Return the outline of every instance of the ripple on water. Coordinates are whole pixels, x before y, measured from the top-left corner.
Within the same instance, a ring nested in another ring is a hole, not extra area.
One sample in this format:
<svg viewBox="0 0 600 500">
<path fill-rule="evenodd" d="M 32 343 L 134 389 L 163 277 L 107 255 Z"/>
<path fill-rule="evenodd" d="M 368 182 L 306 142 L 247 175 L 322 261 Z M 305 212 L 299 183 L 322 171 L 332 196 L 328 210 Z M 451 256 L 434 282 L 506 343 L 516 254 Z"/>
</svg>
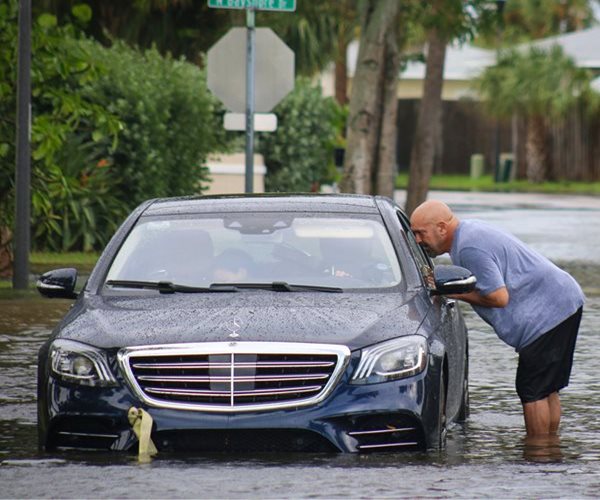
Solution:
<svg viewBox="0 0 600 500">
<path fill-rule="evenodd" d="M 225 497 L 229 498 L 352 497 L 430 497 L 483 498 L 597 497 L 600 486 L 598 475 L 600 456 L 599 382 L 597 355 L 600 350 L 600 296 L 588 297 L 582 322 L 571 383 L 561 396 L 564 414 L 560 442 L 545 446 L 530 445 L 524 441 L 521 407 L 513 388 L 517 357 L 512 349 L 502 344 L 488 326 L 464 307 L 466 321 L 470 329 L 470 362 L 471 418 L 463 425 L 454 425 L 449 430 L 447 451 L 441 452 L 361 456 L 352 455 L 160 456 L 151 463 L 140 465 L 130 454 L 58 453 L 48 456 L 37 451 L 35 417 L 35 381 L 37 349 L 59 317 L 59 313 L 31 313 L 32 322 L 15 322 L 7 331 L 6 318 L 0 319 L 0 477 L 4 496 L 17 498 L 46 497 L 79 498 L 138 498 Z"/>
</svg>

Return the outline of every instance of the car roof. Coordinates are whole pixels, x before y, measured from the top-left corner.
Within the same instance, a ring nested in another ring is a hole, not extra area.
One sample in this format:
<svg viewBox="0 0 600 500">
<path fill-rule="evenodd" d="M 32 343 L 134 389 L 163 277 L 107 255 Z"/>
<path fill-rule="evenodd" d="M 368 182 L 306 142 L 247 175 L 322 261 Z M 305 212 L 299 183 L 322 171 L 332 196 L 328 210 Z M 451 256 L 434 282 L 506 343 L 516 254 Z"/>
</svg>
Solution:
<svg viewBox="0 0 600 500">
<path fill-rule="evenodd" d="M 143 212 L 143 216 L 151 216 L 204 213 L 245 212 L 267 212 L 271 211 L 284 212 L 323 212 L 346 213 L 379 213 L 376 203 L 376 199 L 384 200 L 387 198 L 364 195 L 341 194 L 242 194 L 238 195 L 225 195 L 203 196 L 157 199 L 152 201 Z"/>
</svg>

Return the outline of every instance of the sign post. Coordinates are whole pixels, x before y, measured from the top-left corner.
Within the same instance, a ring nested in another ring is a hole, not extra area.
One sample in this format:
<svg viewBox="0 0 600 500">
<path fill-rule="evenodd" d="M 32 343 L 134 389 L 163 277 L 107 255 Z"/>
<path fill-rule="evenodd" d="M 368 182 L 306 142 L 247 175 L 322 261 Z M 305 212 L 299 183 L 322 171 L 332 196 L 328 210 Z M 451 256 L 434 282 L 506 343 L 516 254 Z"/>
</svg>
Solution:
<svg viewBox="0 0 600 500">
<path fill-rule="evenodd" d="M 237 31 L 242 28 L 234 28 L 208 51 L 207 72 L 207 80 L 208 88 L 223 101 L 231 112 L 245 112 L 246 147 L 245 152 L 245 193 L 253 193 L 255 111 L 262 113 L 269 112 L 293 87 L 294 53 L 269 29 L 259 28 L 259 45 L 262 49 L 257 57 L 257 31 L 255 27 L 255 10 L 295 11 L 295 0 L 208 0 L 209 7 L 218 8 L 246 9 L 245 68 L 245 75 L 237 74 L 239 65 L 234 62 L 241 46 Z M 243 107 L 239 101 L 240 92 L 239 85 L 245 76 L 245 100 Z M 260 81 L 258 97 L 256 93 L 256 78 Z"/>
<path fill-rule="evenodd" d="M 246 141 L 245 188 L 245 193 L 253 193 L 254 161 L 254 96 L 255 54 L 255 10 L 251 8 L 247 10 L 247 44 L 246 85 Z"/>
<path fill-rule="evenodd" d="M 29 273 L 30 233 L 31 225 L 30 221 L 31 201 L 30 187 L 31 177 L 30 137 L 31 115 L 31 0 L 22 0 L 19 4 L 18 22 L 19 26 L 18 37 L 18 68 L 17 85 L 16 152 L 15 193 L 16 194 L 14 247 L 13 288 L 23 290 L 28 289 Z"/>
</svg>

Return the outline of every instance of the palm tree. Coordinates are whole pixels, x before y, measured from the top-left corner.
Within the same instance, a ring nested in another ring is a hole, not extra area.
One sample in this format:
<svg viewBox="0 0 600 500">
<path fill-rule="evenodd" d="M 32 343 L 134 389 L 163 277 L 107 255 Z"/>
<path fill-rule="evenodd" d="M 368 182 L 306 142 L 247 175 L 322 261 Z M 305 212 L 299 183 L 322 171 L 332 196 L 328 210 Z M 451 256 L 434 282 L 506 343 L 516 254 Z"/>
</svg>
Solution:
<svg viewBox="0 0 600 500">
<path fill-rule="evenodd" d="M 591 95 L 590 86 L 591 79 L 588 71 L 577 67 L 573 60 L 565 54 L 560 46 L 554 46 L 548 51 L 533 46 L 524 52 L 513 50 L 501 54 L 496 66 L 488 68 L 480 78 L 478 85 L 491 114 L 500 117 L 509 117 L 518 113 L 527 119 L 526 147 L 527 179 L 531 182 L 539 183 L 545 180 L 548 169 L 548 163 L 546 143 L 549 120 L 562 118 L 581 99 Z"/>
</svg>

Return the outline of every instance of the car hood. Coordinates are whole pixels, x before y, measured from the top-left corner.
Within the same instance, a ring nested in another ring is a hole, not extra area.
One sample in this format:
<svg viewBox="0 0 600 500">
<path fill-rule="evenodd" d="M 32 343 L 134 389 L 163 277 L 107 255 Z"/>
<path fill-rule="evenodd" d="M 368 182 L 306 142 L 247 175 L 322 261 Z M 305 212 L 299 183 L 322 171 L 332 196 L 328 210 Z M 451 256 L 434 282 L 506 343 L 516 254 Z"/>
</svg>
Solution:
<svg viewBox="0 0 600 500">
<path fill-rule="evenodd" d="M 355 349 L 398 336 L 414 334 L 426 315 L 428 304 L 420 294 L 390 293 L 308 293 L 257 291 L 245 291 L 235 293 L 141 295 L 135 296 L 83 296 L 76 304 L 59 329 L 59 336 L 104 348 L 175 343 L 230 341 L 232 332 L 238 334 L 237 341 L 277 341 L 342 344 Z"/>
</svg>

